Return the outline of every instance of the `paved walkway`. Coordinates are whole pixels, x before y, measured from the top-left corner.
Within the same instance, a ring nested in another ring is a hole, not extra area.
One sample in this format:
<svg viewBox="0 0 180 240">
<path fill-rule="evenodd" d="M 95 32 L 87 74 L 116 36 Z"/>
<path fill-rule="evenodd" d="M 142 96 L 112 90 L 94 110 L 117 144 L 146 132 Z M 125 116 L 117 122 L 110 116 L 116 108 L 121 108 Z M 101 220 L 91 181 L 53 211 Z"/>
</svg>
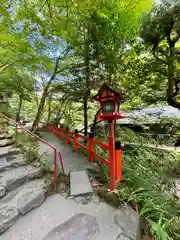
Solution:
<svg viewBox="0 0 180 240">
<path fill-rule="evenodd" d="M 41 132 L 40 134 L 43 139 L 50 143 L 55 147 L 57 148 L 57 152 L 60 152 L 62 156 L 64 164 L 65 172 L 67 175 L 70 171 L 79 170 L 84 170 L 88 168 L 92 168 L 92 164 L 88 163 L 87 157 L 84 156 L 80 154 L 73 152 L 72 147 L 64 144 L 64 142 L 61 142 L 54 134 L 46 132 Z M 49 147 L 43 143 L 40 142 L 40 154 L 44 154 L 43 158 L 46 159 L 48 159 L 49 162 L 53 164 L 53 150 Z M 57 159 L 58 163 L 59 169 L 61 168 L 59 159 Z"/>
<path fill-rule="evenodd" d="M 100 201 L 96 195 L 92 195 L 90 201 L 83 205 L 82 197 L 72 198 L 73 197 L 67 198 L 61 194 L 56 194 L 47 198 L 45 202 L 39 207 L 33 210 L 24 216 L 17 220 L 15 224 L 1 236 L 1 240 L 42 240 L 44 236 L 56 226 L 64 222 L 77 213 L 86 213 L 97 218 L 98 225 L 100 233 L 91 240 L 135 240 L 136 231 L 138 222 L 138 216 L 132 209 L 124 207 L 120 209 L 116 209 L 104 202 Z M 88 163 L 87 158 L 77 153 L 73 153 L 71 147 L 61 144 L 53 134 L 45 133 L 41 133 L 42 138 L 43 138 L 55 146 L 61 153 L 64 160 L 66 172 L 79 169 L 84 169 L 91 167 Z M 40 144 L 40 153 L 47 153 L 46 157 L 50 163 L 53 163 L 53 151 L 44 144 Z M 87 240 L 85 239 L 78 239 L 81 240 Z"/>
<path fill-rule="evenodd" d="M 99 236 L 97 236 L 96 240 L 116 240 L 117 236 L 123 231 L 113 222 L 113 219 L 116 209 L 113 208 L 104 203 L 95 204 L 97 203 L 92 202 L 86 205 L 78 204 L 73 200 L 67 200 L 62 196 L 59 193 L 50 197 L 38 208 L 32 211 L 20 219 L 6 232 L 1 236 L 1 240 L 40 240 L 55 226 L 67 220 L 75 214 L 78 213 L 87 213 L 96 217 L 98 221 L 100 232 Z M 79 240 L 85 240 L 84 238 Z"/>
</svg>

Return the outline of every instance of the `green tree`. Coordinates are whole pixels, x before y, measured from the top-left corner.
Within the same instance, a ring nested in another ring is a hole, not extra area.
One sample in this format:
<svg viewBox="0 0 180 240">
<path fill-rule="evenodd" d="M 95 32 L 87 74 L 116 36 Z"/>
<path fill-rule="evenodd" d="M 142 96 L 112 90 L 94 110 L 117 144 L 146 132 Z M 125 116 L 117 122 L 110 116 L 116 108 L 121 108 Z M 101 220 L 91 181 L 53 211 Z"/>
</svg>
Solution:
<svg viewBox="0 0 180 240">
<path fill-rule="evenodd" d="M 179 93 L 179 81 L 180 83 L 179 74 L 179 58 L 180 50 L 179 52 L 180 24 L 180 5 L 179 1 L 163 1 L 163 4 L 155 6 L 145 17 L 142 24 L 142 34 L 141 32 L 142 37 L 147 44 L 152 47 L 152 53 L 156 61 L 157 68 L 159 68 L 159 72 L 164 79 L 164 86 L 167 82 L 167 101 L 172 107 L 180 108 Z"/>
</svg>

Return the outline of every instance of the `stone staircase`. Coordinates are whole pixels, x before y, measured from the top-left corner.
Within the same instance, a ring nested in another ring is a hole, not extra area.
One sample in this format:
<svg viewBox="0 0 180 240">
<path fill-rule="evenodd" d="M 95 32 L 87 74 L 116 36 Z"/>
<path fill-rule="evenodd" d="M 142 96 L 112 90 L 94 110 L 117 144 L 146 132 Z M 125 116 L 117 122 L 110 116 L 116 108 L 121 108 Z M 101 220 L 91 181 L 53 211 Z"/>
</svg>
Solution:
<svg viewBox="0 0 180 240">
<path fill-rule="evenodd" d="M 0 134 L 0 235 L 13 225 L 13 224 L 20 216 L 25 214 L 43 203 L 47 195 L 48 187 L 45 182 L 45 178 L 42 176 L 40 168 L 35 166 L 30 165 L 25 158 L 18 148 L 16 148 L 14 144 L 11 136 L 7 136 L 6 132 L 5 133 Z"/>
</svg>

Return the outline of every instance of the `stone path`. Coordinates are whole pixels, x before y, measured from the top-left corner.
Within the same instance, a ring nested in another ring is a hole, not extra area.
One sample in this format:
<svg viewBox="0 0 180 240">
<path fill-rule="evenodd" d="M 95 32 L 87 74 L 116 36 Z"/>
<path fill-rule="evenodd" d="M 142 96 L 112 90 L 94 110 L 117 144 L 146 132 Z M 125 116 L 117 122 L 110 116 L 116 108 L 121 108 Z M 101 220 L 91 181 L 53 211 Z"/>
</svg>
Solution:
<svg viewBox="0 0 180 240">
<path fill-rule="evenodd" d="M 0 185 L 2 188 L 2 195 L 4 195 L 0 201 L 0 233 L 5 232 L 0 236 L 2 240 L 40 240 L 44 239 L 59 240 L 59 234 L 66 234 L 62 239 L 83 240 L 89 239 L 100 240 L 136 240 L 139 219 L 138 215 L 130 207 L 126 206 L 116 209 L 99 199 L 94 193 L 87 197 L 90 201 L 84 201 L 84 196 L 70 197 L 64 192 L 52 196 L 45 199 L 46 195 L 46 187 L 43 178 L 37 180 L 39 169 L 28 165 L 24 161 L 23 156 L 18 153 L 17 149 L 13 149 L 2 147 L 0 151 L 2 152 L 0 159 L 2 171 L 0 173 Z M 41 133 L 42 137 L 53 145 L 61 152 L 64 162 L 66 173 L 76 170 L 85 170 L 93 167 L 88 162 L 86 157 L 72 151 L 71 147 L 63 145 L 56 138 L 53 134 Z M 47 160 L 50 166 L 53 166 L 53 152 L 45 145 L 40 143 L 40 153 L 44 155 L 42 160 Z M 74 230 L 69 232 L 68 239 L 66 229 L 67 225 L 66 221 L 70 222 Z M 80 217 L 85 216 L 87 222 L 86 226 L 82 227 L 82 221 L 76 220 Z M 90 237 L 88 234 L 92 233 L 96 222 L 99 230 L 96 234 Z M 61 229 L 60 233 L 56 232 L 56 229 Z M 33 210 L 36 206 L 40 206 Z M 85 238 L 81 236 L 86 236 Z"/>
<path fill-rule="evenodd" d="M 128 214 L 126 213 L 124 208 L 118 210 L 110 206 L 103 202 L 92 201 L 88 204 L 84 205 L 81 203 L 77 204 L 73 199 L 66 199 L 63 195 L 57 194 L 46 199 L 46 201 L 38 208 L 32 211 L 21 218 L 7 231 L 1 236 L 1 240 L 40 240 L 44 238 L 52 229 L 70 218 L 75 214 L 81 213 L 85 213 L 90 215 L 96 217 L 98 225 L 99 231 L 100 231 L 98 235 L 90 239 L 99 240 L 130 240 L 135 239 L 135 234 L 137 226 L 137 217 L 134 213 L 129 216 L 130 211 L 128 209 Z M 61 238 L 67 240 L 71 238 Z M 50 239 L 52 240 L 59 239 L 59 238 Z M 80 240 L 87 240 L 85 239 L 77 239 Z M 74 237 L 70 239 L 75 240 Z"/>
<path fill-rule="evenodd" d="M 92 164 L 88 163 L 87 159 L 88 158 L 84 156 L 76 153 L 72 151 L 72 147 L 70 146 L 68 146 L 63 143 L 58 139 L 56 137 L 54 134 L 46 132 L 41 132 L 40 134 L 43 139 L 50 143 L 55 147 L 57 148 L 57 152 L 60 152 L 63 158 L 64 166 L 66 175 L 67 173 L 68 175 L 70 171 L 80 170 L 84 170 L 92 168 Z M 40 154 L 44 157 L 41 157 L 45 160 L 48 160 L 49 163 L 52 167 L 54 159 L 53 150 L 49 147 L 43 143 L 40 142 Z M 59 159 L 58 160 L 58 168 L 61 169 L 61 167 Z"/>
</svg>

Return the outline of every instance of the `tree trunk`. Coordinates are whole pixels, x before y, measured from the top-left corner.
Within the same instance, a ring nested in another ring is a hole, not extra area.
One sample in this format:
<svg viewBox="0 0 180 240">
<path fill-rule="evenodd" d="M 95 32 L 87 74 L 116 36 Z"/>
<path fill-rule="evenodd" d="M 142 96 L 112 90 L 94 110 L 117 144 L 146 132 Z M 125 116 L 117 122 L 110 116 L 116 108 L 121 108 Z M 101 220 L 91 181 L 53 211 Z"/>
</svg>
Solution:
<svg viewBox="0 0 180 240">
<path fill-rule="evenodd" d="M 22 95 L 21 93 L 19 96 L 19 102 L 18 109 L 16 115 L 16 122 L 19 122 L 20 120 L 20 116 L 22 105 L 23 100 Z"/>
<path fill-rule="evenodd" d="M 32 131 L 35 132 L 37 130 L 39 123 L 41 119 L 42 113 L 44 109 L 45 102 L 48 94 L 48 91 L 50 84 L 47 84 L 46 87 L 45 87 L 41 98 L 40 101 L 38 108 L 37 114 L 32 126 Z"/>
<path fill-rule="evenodd" d="M 86 80 L 85 88 L 85 92 L 83 101 L 84 109 L 84 128 L 85 128 L 84 132 L 85 136 L 87 136 L 88 130 L 88 100 L 90 93 L 90 61 L 89 44 L 90 46 L 89 37 L 89 29 L 90 27 L 88 23 L 87 35 L 85 32 L 84 35 L 84 39 L 85 43 L 84 50 L 84 55 L 85 73 L 85 82 Z"/>
<path fill-rule="evenodd" d="M 56 114 L 55 126 L 56 125 L 57 127 L 59 123 L 61 118 L 62 118 L 62 116 L 64 113 L 66 109 L 68 100 L 67 103 L 66 100 L 67 99 L 63 99 L 58 108 L 58 110 Z M 65 103 L 66 103 L 66 104 L 63 110 L 62 111 L 63 106 Z"/>
<path fill-rule="evenodd" d="M 87 136 L 88 134 L 88 99 L 86 95 L 85 94 L 83 101 L 84 115 L 84 135 Z"/>
<path fill-rule="evenodd" d="M 48 106 L 48 124 L 50 122 L 51 114 L 51 107 L 52 97 L 52 93 L 49 97 Z"/>
<path fill-rule="evenodd" d="M 174 97 L 174 90 L 176 86 L 175 71 L 175 54 L 174 45 L 169 39 L 169 56 L 167 57 L 168 71 L 168 79 L 167 96 L 167 100 L 168 104 L 176 108 L 180 109 L 180 103 L 176 98 L 176 94 Z M 178 92 L 177 93 L 178 95 Z"/>
<path fill-rule="evenodd" d="M 32 126 L 32 130 L 33 132 L 37 130 L 39 123 L 41 119 L 42 113 L 44 109 L 45 102 L 48 95 L 48 91 L 50 87 L 52 82 L 56 76 L 56 75 L 58 72 L 58 65 L 61 58 L 60 55 L 56 60 L 54 70 L 52 75 L 47 83 L 45 87 L 41 98 L 40 101 L 38 108 L 37 114 Z M 66 51 L 66 55 L 68 52 L 68 48 Z"/>
<path fill-rule="evenodd" d="M 98 116 L 100 112 L 100 108 L 96 113 L 94 117 L 93 123 L 91 127 L 91 133 L 92 131 L 95 137 L 95 131 L 97 123 L 97 116 Z"/>
</svg>

